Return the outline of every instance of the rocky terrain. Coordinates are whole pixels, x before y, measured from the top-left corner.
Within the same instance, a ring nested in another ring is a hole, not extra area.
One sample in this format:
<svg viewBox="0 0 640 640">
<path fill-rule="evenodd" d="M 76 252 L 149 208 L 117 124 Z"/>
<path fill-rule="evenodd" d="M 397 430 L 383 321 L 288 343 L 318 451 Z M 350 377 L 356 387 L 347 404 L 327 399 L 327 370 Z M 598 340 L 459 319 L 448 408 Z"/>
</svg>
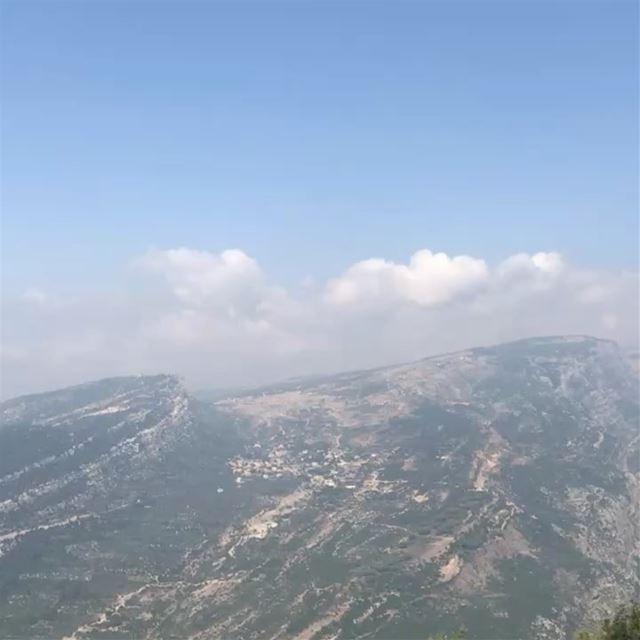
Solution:
<svg viewBox="0 0 640 640">
<path fill-rule="evenodd" d="M 638 379 L 633 367 L 613 343 L 584 337 L 539 338 L 445 355 L 400 366 L 285 384 L 209 401 L 195 400 L 172 375 L 113 379 L 3 402 L 0 432 L 0 636 L 22 638 L 199 638 L 270 639 L 424 638 L 466 626 L 471 638 L 565 638 L 577 624 L 640 592 L 640 434 L 638 430 Z"/>
</svg>

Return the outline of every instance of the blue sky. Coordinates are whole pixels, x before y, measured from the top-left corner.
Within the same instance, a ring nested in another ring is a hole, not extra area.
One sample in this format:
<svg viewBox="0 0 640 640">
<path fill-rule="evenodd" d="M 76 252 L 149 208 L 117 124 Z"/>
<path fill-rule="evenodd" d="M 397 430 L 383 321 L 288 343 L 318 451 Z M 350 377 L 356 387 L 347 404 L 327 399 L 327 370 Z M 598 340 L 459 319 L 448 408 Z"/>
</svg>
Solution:
<svg viewBox="0 0 640 640">
<path fill-rule="evenodd" d="M 637 264 L 637 6 L 631 2 L 514 2 L 8 2 L 3 4 L 3 278 L 8 291 L 34 286 L 64 291 L 107 286 L 131 258 L 150 248 L 186 246 L 217 251 L 236 246 L 256 257 L 274 279 L 290 284 L 308 275 L 323 279 L 356 261 L 373 256 L 402 260 L 421 247 L 497 260 L 517 251 L 558 250 L 580 265 L 629 269 Z"/>
<path fill-rule="evenodd" d="M 114 375 L 175 371 L 195 387 L 254 385 L 294 376 L 390 364 L 440 352 L 537 335 L 585 333 L 618 341 L 625 348 L 638 348 L 638 10 L 635 3 L 621 1 L 325 2 L 9 1 L 2 3 L 2 347 L 0 351 L 1 397 Z"/>
</svg>

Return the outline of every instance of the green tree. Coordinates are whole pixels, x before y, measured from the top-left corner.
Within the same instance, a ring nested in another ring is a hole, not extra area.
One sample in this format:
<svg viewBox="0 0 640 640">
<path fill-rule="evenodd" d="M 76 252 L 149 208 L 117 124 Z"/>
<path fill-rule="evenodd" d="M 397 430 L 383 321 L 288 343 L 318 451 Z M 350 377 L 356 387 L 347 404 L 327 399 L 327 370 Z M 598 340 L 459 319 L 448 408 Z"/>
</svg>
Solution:
<svg viewBox="0 0 640 640">
<path fill-rule="evenodd" d="M 605 618 L 596 630 L 580 630 L 576 635 L 576 640 L 640 640 L 640 603 L 633 603 L 618 608 L 612 618 Z"/>
</svg>

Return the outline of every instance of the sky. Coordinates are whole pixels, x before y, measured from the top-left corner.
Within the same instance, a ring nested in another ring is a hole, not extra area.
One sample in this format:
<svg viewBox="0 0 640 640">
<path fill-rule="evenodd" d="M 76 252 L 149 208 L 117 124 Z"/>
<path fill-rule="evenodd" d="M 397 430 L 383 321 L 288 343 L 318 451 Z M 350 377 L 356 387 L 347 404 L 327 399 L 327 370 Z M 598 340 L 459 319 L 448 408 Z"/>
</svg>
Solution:
<svg viewBox="0 0 640 640">
<path fill-rule="evenodd" d="M 2 3 L 2 167 L 2 333 L 1 392 L 4 397 L 117 374 L 174 370 L 198 387 L 258 384 L 284 377 L 391 363 L 450 349 L 545 333 L 591 332 L 632 347 L 637 344 L 638 200 L 638 6 L 625 0 L 397 2 L 245 1 L 7 2 Z"/>
</svg>

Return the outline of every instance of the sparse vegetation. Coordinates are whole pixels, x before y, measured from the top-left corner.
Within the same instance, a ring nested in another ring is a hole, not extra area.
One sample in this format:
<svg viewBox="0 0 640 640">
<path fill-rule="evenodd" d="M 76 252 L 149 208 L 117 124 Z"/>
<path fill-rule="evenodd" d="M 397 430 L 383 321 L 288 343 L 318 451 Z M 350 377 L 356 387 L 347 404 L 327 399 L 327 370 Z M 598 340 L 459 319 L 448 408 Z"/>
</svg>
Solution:
<svg viewBox="0 0 640 640">
<path fill-rule="evenodd" d="M 451 635 L 445 634 L 439 634 L 435 636 L 429 638 L 429 640 L 463 640 L 468 637 L 464 628 L 457 631 Z"/>
<path fill-rule="evenodd" d="M 616 406 L 637 401 L 625 373 L 612 377 L 618 356 L 585 339 L 581 357 L 559 355 L 538 365 L 523 355 L 521 381 L 514 392 L 470 383 L 502 371 L 502 348 L 462 360 L 452 355 L 445 370 L 432 361 L 363 374 L 348 384 L 344 379 L 221 400 L 214 405 L 195 402 L 177 380 L 170 377 L 120 379 L 85 385 L 82 397 L 68 390 L 3 404 L 0 450 L 20 453 L 0 458 L 0 589 L 10 597 L 0 602 L 0 635 L 8 637 L 182 637 L 200 633 L 214 638 L 277 634 L 286 620 L 288 634 L 302 638 L 402 638 L 406 640 L 462 640 L 458 625 L 469 628 L 468 638 L 538 638 L 567 640 L 575 627 L 569 625 L 600 588 L 594 576 L 614 586 L 611 599 L 622 600 L 639 585 L 634 573 L 632 495 L 605 479 L 635 455 L 637 413 L 619 414 Z M 621 616 L 583 633 L 579 640 L 640 640 Z M 537 384 L 552 366 L 563 380 L 578 375 L 587 387 L 555 389 Z M 386 385 L 376 397 L 360 393 L 363 377 Z M 592 487 L 578 470 L 585 460 L 597 470 Z M 609 398 L 586 412 L 585 397 Z M 499 453 L 499 464 L 482 467 L 482 462 Z M 494 418 L 507 414 L 512 422 L 501 423 Z M 558 447 L 559 428 L 567 440 Z M 612 425 L 603 437 L 600 424 Z M 483 491 L 476 490 L 481 469 Z"/>
<path fill-rule="evenodd" d="M 640 603 L 637 602 L 619 607 L 611 618 L 606 618 L 593 630 L 581 630 L 575 635 L 576 640 L 640 640 Z"/>
</svg>

